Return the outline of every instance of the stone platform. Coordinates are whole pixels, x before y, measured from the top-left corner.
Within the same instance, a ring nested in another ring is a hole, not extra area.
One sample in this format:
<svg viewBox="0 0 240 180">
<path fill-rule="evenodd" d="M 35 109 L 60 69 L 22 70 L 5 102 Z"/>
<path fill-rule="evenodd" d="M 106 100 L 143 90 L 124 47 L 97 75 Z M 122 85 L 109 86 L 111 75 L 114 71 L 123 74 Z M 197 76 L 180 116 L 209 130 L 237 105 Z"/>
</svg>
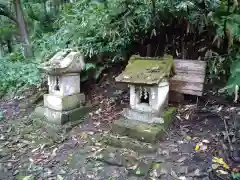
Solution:
<svg viewBox="0 0 240 180">
<path fill-rule="evenodd" d="M 79 106 L 79 107 L 72 110 L 66 111 L 58 111 L 54 110 L 44 107 L 41 106 L 36 108 L 31 117 L 31 118 L 36 119 L 38 119 L 39 118 L 48 123 L 58 125 L 62 125 L 69 122 L 80 121 L 78 120 L 84 119 L 83 117 L 88 113 L 91 107 L 89 106 Z"/>
<path fill-rule="evenodd" d="M 175 108 L 169 108 L 162 114 L 164 114 L 163 119 L 164 120 L 162 124 L 153 123 L 151 124 L 144 122 L 132 119 L 128 119 L 123 117 L 121 119 L 117 120 L 113 123 L 112 130 L 111 130 L 113 134 L 118 134 L 121 136 L 127 136 L 131 138 L 146 142 L 153 143 L 154 143 L 164 135 L 167 130 L 173 119 L 173 116 L 176 110 Z"/>
</svg>

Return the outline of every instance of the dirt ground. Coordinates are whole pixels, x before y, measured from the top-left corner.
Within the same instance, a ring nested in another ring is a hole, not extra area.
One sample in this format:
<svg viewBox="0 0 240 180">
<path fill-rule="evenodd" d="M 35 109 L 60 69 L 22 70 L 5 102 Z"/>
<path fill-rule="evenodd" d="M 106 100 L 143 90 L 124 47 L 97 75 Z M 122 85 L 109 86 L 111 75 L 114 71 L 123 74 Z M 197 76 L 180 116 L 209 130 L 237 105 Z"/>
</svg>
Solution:
<svg viewBox="0 0 240 180">
<path fill-rule="evenodd" d="M 19 179 L 67 179 L 71 180 L 75 179 L 88 180 L 123 180 L 160 179 L 165 180 L 178 179 L 183 180 L 234 179 L 239 179 L 236 172 L 239 171 L 239 164 L 230 157 L 230 145 L 236 150 L 240 148 L 240 140 L 238 112 L 239 108 L 229 104 L 217 102 L 212 99 L 205 97 L 197 102 L 195 98 L 191 98 L 183 104 L 177 104 L 178 111 L 171 128 L 167 131 L 164 139 L 159 140 L 156 146 L 156 152 L 148 152 L 143 153 L 131 150 L 127 148 L 122 150 L 104 145 L 97 140 L 98 135 L 110 135 L 111 123 L 118 118 L 122 108 L 128 106 L 129 96 L 128 86 L 114 83 L 114 77 L 116 73 L 113 69 L 108 75 L 103 77 L 97 84 L 89 85 L 85 85 L 85 91 L 88 95 L 88 99 L 94 107 L 85 122 L 75 127 L 70 132 L 49 132 L 48 130 L 34 127 L 28 115 L 35 109 L 34 105 L 23 108 L 21 104 L 23 100 L 17 100 L 9 99 L 0 101 L 0 111 L 3 112 L 3 118 L 0 123 L 0 179 L 4 180 Z M 133 171 L 135 167 L 134 162 L 131 167 L 125 165 L 122 161 L 123 156 L 116 156 L 119 151 L 123 151 L 131 158 L 133 157 L 138 160 L 136 164 L 142 161 L 151 163 L 145 163 L 145 165 L 152 165 L 149 167 L 143 167 L 144 173 Z M 113 154 L 110 158 L 98 158 L 106 152 Z M 214 157 L 222 158 L 226 165 L 220 162 L 213 162 Z M 239 154 L 233 156 L 236 158 L 239 160 Z"/>
</svg>

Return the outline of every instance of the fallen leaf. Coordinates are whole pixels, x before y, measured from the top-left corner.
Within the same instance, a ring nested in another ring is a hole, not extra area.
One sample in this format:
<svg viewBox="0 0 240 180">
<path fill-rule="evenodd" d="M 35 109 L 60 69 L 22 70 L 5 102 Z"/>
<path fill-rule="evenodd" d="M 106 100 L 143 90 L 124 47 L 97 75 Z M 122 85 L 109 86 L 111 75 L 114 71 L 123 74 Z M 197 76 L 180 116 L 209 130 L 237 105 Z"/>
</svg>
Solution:
<svg viewBox="0 0 240 180">
<path fill-rule="evenodd" d="M 94 132 L 90 131 L 88 131 L 87 134 L 90 135 L 94 135 Z"/>
<path fill-rule="evenodd" d="M 63 180 L 63 177 L 61 175 L 57 175 L 57 180 Z"/>
<path fill-rule="evenodd" d="M 212 169 L 214 169 L 214 170 L 218 168 L 220 166 L 217 164 L 212 164 Z"/>
<path fill-rule="evenodd" d="M 33 153 L 39 149 L 39 147 L 34 149 L 31 151 Z"/>
<path fill-rule="evenodd" d="M 204 145 L 201 141 L 200 143 L 197 143 L 195 147 L 195 150 L 196 152 L 201 151 L 206 151 L 208 147 L 206 146 L 208 145 Z"/>
<path fill-rule="evenodd" d="M 128 168 L 130 170 L 135 170 L 138 166 L 138 164 L 136 164 Z"/>
<path fill-rule="evenodd" d="M 214 157 L 212 160 L 212 162 L 217 163 L 221 165 L 226 169 L 229 169 L 229 166 L 224 162 L 223 158 Z"/>
<path fill-rule="evenodd" d="M 190 136 L 186 136 L 185 139 L 186 140 L 190 141 L 192 138 Z"/>
<path fill-rule="evenodd" d="M 188 179 L 184 176 L 181 176 L 177 179 L 182 180 L 186 180 Z"/>
<path fill-rule="evenodd" d="M 152 177 L 149 178 L 152 180 L 158 180 L 156 178 Z"/>
<path fill-rule="evenodd" d="M 29 158 L 29 161 L 32 163 L 35 161 L 31 158 Z"/>
<path fill-rule="evenodd" d="M 195 148 L 194 148 L 196 152 L 198 152 L 200 148 L 199 144 L 196 144 Z"/>
<path fill-rule="evenodd" d="M 200 176 L 200 170 L 198 169 L 197 168 L 194 172 L 195 177 L 196 176 Z"/>
<path fill-rule="evenodd" d="M 178 163 L 181 163 L 187 159 L 187 158 L 188 157 L 184 156 L 177 160 Z"/>
<path fill-rule="evenodd" d="M 79 134 L 82 139 L 86 139 L 88 136 L 89 135 L 85 132 L 82 132 Z"/>
<path fill-rule="evenodd" d="M 26 176 L 21 180 L 33 180 L 35 178 L 31 175 L 30 176 Z"/>
<path fill-rule="evenodd" d="M 177 179 L 178 179 L 178 177 L 176 173 L 176 172 L 171 169 L 171 173 L 170 171 L 171 176 L 172 176 Z"/>
<path fill-rule="evenodd" d="M 56 152 L 58 149 L 59 148 L 54 148 L 53 152 L 52 152 L 51 156 L 54 157 L 56 156 Z"/>
<path fill-rule="evenodd" d="M 227 175 L 229 173 L 223 170 L 218 170 L 216 171 L 218 174 Z"/>
<path fill-rule="evenodd" d="M 210 142 L 211 141 L 205 139 L 201 141 L 204 143 L 209 144 Z"/>
<path fill-rule="evenodd" d="M 136 171 L 136 175 L 140 175 L 141 173 L 141 171 L 139 169 Z"/>
</svg>

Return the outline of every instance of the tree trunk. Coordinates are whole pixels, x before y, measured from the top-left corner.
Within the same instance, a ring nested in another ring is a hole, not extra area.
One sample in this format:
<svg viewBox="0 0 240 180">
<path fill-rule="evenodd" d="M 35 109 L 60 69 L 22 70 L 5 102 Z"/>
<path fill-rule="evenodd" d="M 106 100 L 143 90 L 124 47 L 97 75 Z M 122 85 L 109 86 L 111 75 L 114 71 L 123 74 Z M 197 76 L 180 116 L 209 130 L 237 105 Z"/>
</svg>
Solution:
<svg viewBox="0 0 240 180">
<path fill-rule="evenodd" d="M 24 17 L 22 8 L 20 2 L 20 0 L 14 0 L 14 6 L 16 14 L 16 17 L 20 33 L 21 39 L 24 44 L 23 45 L 23 53 L 24 57 L 32 57 L 33 55 L 33 51 L 32 47 L 30 43 L 29 37 L 27 29 L 27 27 Z"/>
<path fill-rule="evenodd" d="M 0 42 L 0 57 L 4 56 L 4 47 L 3 42 Z"/>
<path fill-rule="evenodd" d="M 12 40 L 8 39 L 6 40 L 8 49 L 8 53 L 12 53 L 12 46 L 11 41 Z"/>
</svg>

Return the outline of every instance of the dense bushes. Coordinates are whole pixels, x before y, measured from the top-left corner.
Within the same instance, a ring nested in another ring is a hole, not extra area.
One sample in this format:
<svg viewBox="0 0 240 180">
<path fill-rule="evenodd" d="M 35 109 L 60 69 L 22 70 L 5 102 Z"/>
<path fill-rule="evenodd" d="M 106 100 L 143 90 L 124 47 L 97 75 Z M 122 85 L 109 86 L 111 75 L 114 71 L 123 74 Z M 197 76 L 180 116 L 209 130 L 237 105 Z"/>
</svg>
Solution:
<svg viewBox="0 0 240 180">
<path fill-rule="evenodd" d="M 36 84 L 40 82 L 41 77 L 37 68 L 37 65 L 31 62 L 19 61 L 12 62 L 9 58 L 0 58 L 0 65 L 1 63 L 0 70 L 0 94 L 9 90 L 13 90 L 14 91 L 19 89 L 20 88 L 28 87 L 28 86 Z"/>
<path fill-rule="evenodd" d="M 61 48 L 69 47 L 76 48 L 84 53 L 89 61 L 87 65 L 88 69 L 96 69 L 96 77 L 98 77 L 99 73 L 113 61 L 126 59 L 133 54 L 139 54 L 145 56 L 160 56 L 165 53 L 172 54 L 175 58 L 203 59 L 208 61 L 208 75 L 211 80 L 219 79 L 222 81 L 229 78 L 228 84 L 225 89 L 228 89 L 230 94 L 237 88 L 240 82 L 239 75 L 240 59 L 239 43 L 240 35 L 240 14 L 238 1 L 232 0 L 143 0 L 87 0 L 65 1 L 58 4 L 53 4 L 51 0 L 46 0 L 39 2 L 32 0 L 25 1 L 24 9 L 25 8 L 27 23 L 32 28 L 30 32 L 36 55 L 42 59 L 42 55 L 54 52 Z M 83 72 L 86 78 L 88 77 L 87 72 Z"/>
</svg>

